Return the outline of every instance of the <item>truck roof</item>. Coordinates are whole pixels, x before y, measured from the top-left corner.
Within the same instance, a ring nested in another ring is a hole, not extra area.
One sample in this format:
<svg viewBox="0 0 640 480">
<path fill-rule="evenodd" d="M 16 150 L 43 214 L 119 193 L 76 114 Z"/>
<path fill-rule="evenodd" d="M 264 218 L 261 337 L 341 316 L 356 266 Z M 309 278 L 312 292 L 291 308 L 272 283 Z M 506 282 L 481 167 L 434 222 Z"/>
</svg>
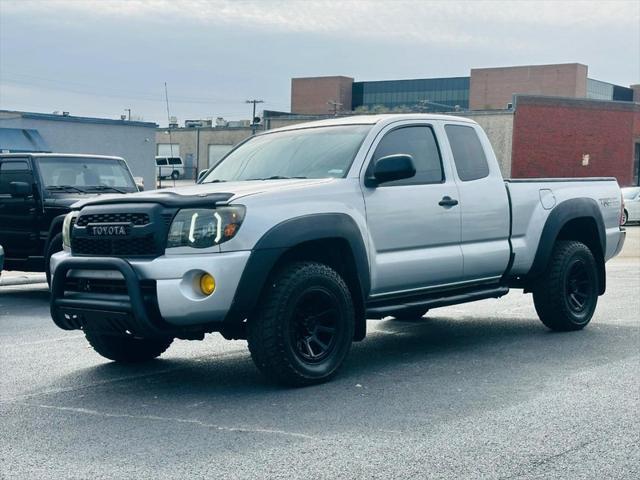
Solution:
<svg viewBox="0 0 640 480">
<path fill-rule="evenodd" d="M 418 113 L 410 113 L 408 114 L 387 114 L 365 115 L 357 115 L 345 117 L 337 117 L 321 120 L 296 124 L 266 131 L 265 133 L 315 127 L 349 125 L 386 124 L 403 120 L 439 120 L 463 122 L 467 123 L 476 124 L 476 122 L 468 118 L 455 115 L 432 114 Z"/>
<path fill-rule="evenodd" d="M 67 158 L 79 158 L 77 159 L 90 158 L 106 159 L 117 160 L 125 160 L 121 157 L 115 156 L 109 156 L 93 154 L 83 154 L 61 153 L 50 153 L 28 152 L 22 153 L 0 153 L 0 158 L 4 158 L 23 157 L 27 156 L 34 157 L 54 157 L 58 158 L 62 157 Z"/>
</svg>

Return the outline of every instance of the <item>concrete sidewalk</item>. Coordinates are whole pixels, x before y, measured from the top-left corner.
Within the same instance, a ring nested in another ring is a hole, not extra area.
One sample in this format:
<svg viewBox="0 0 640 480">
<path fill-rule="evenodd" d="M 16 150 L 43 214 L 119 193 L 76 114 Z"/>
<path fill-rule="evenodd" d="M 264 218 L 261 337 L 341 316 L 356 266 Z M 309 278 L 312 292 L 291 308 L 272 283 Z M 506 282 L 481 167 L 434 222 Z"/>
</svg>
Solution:
<svg viewBox="0 0 640 480">
<path fill-rule="evenodd" d="M 39 273 L 15 271 L 2 271 L 0 278 L 0 287 L 7 286 L 25 285 L 46 283 L 46 275 L 43 273 Z"/>
</svg>

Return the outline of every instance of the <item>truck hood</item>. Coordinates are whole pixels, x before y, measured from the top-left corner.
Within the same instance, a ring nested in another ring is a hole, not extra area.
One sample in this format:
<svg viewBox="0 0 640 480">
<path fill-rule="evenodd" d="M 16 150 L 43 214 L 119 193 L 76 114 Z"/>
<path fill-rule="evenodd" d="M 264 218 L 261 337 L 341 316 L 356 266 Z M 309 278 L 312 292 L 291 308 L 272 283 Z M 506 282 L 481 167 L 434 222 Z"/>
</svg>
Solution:
<svg viewBox="0 0 640 480">
<path fill-rule="evenodd" d="M 330 178 L 320 179 L 260 180 L 198 184 L 191 186 L 170 188 L 159 190 L 154 190 L 124 195 L 118 194 L 101 195 L 100 198 L 88 199 L 77 203 L 72 206 L 78 209 L 90 204 L 123 203 L 158 203 L 175 206 L 185 205 L 192 202 L 202 204 L 208 202 L 231 202 L 247 196 L 306 188 L 317 185 L 333 183 L 336 179 Z"/>
</svg>

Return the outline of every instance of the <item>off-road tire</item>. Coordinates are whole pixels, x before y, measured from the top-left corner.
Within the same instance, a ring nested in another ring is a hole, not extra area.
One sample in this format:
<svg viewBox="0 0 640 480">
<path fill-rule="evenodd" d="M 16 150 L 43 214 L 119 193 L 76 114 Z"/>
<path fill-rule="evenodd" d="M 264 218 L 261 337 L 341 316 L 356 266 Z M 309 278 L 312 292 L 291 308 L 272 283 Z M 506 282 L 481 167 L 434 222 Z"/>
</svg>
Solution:
<svg viewBox="0 0 640 480">
<path fill-rule="evenodd" d="M 134 363 L 148 361 L 160 356 L 171 344 L 174 338 L 137 338 L 132 336 L 108 335 L 86 330 L 85 337 L 97 353 L 106 358 L 117 362 L 128 363 Z"/>
<path fill-rule="evenodd" d="M 558 241 L 554 247 L 546 270 L 533 287 L 533 297 L 535 308 L 542 323 L 550 329 L 557 331 L 570 331 L 582 329 L 588 324 L 592 317 L 596 307 L 598 298 L 598 275 L 596 261 L 590 249 L 583 243 L 576 241 Z M 573 284 L 575 274 L 573 272 L 576 268 L 582 271 L 581 281 Z M 577 283 L 581 285 L 582 293 L 576 298 L 575 289 Z M 583 308 L 576 307 L 576 299 L 583 299 Z"/>
<path fill-rule="evenodd" d="M 51 285 L 50 260 L 52 255 L 58 252 L 63 250 L 63 242 L 62 233 L 58 233 L 52 238 L 47 247 L 47 250 L 45 254 L 44 265 L 47 283 L 50 287 Z"/>
<path fill-rule="evenodd" d="M 285 267 L 269 280 L 256 314 L 248 320 L 248 345 L 253 360 L 258 369 L 268 378 L 277 383 L 290 386 L 303 386 L 325 382 L 332 377 L 343 363 L 350 349 L 354 334 L 354 308 L 349 289 L 344 281 L 338 273 L 324 264 L 313 262 L 296 262 Z M 296 336 L 301 324 L 308 325 L 308 320 L 320 324 L 320 319 L 325 319 L 335 326 L 330 346 L 326 351 L 326 356 L 316 362 L 302 358 L 305 343 Z M 326 303 L 316 302 L 320 311 L 325 307 L 332 314 L 320 313 L 306 317 L 299 312 L 314 302 L 302 301 L 315 293 L 326 295 Z"/>
<path fill-rule="evenodd" d="M 395 320 L 402 321 L 412 321 L 417 320 L 424 316 L 429 310 L 428 308 L 424 308 L 420 307 L 421 308 L 412 308 L 399 311 L 395 312 L 391 315 Z"/>
</svg>

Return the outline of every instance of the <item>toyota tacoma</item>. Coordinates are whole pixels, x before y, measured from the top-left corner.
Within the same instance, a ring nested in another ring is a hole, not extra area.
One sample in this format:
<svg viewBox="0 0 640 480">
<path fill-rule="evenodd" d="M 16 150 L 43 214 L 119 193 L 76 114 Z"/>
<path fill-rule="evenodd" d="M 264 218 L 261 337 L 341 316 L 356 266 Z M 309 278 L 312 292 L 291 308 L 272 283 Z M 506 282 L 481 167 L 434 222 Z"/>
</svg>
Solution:
<svg viewBox="0 0 640 480">
<path fill-rule="evenodd" d="M 531 292 L 538 316 L 546 327 L 560 331 L 580 330 L 588 324 L 606 285 L 605 262 L 619 252 L 624 242 L 621 192 L 614 178 L 504 180 L 487 136 L 475 121 L 453 116 L 413 114 L 347 117 L 297 125 L 255 135 L 237 146 L 195 186 L 93 199 L 79 204 L 63 221 L 64 251 L 53 256 L 51 310 L 54 322 L 63 329 L 81 329 L 96 352 L 111 360 L 125 362 L 146 361 L 163 353 L 175 339 L 202 339 L 206 333 L 218 332 L 228 339 L 245 339 L 258 369 L 279 384 L 306 385 L 328 380 L 344 362 L 352 343 L 366 337 L 366 319 L 421 317 L 428 309 L 503 296 L 512 288 Z"/>
</svg>

